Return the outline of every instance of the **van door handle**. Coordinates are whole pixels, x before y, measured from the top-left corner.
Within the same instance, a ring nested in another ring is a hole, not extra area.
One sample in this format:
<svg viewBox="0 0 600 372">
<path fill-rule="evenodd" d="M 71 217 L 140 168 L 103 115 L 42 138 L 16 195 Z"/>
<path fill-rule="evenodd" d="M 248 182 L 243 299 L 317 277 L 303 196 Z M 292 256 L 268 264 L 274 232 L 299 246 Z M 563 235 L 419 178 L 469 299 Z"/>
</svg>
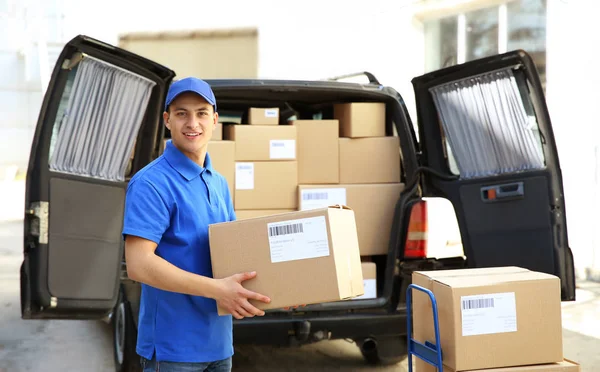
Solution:
<svg viewBox="0 0 600 372">
<path fill-rule="evenodd" d="M 524 182 L 516 182 L 516 183 L 488 186 L 481 188 L 482 196 L 482 200 L 485 202 L 491 202 L 510 199 L 511 200 L 516 199 L 520 199 L 524 198 Z"/>
</svg>

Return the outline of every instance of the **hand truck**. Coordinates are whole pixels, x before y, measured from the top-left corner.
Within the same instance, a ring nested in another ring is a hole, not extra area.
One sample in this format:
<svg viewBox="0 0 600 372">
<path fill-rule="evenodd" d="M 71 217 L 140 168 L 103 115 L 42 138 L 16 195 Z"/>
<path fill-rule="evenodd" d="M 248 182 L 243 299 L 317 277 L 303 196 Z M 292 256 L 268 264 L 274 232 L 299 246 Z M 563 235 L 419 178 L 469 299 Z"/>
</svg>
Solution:
<svg viewBox="0 0 600 372">
<path fill-rule="evenodd" d="M 406 298 L 407 320 L 407 334 L 408 356 L 408 371 L 413 372 L 412 354 L 426 362 L 436 367 L 438 372 L 443 372 L 442 353 L 440 342 L 439 324 L 437 303 L 434 294 L 430 290 L 414 284 L 410 284 L 407 289 Z M 434 344 L 426 340 L 424 344 L 419 342 L 412 338 L 412 291 L 413 289 L 421 291 L 425 293 L 429 296 L 432 306 L 433 318 L 435 334 L 435 344 Z"/>
</svg>

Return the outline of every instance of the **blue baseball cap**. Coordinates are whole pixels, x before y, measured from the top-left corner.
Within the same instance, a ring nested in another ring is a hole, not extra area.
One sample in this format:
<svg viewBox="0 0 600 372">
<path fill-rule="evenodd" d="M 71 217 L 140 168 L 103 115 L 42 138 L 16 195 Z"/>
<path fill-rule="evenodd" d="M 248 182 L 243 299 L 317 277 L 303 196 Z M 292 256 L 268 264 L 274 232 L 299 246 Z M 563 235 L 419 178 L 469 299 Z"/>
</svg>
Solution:
<svg viewBox="0 0 600 372">
<path fill-rule="evenodd" d="M 177 96 L 185 92 L 193 92 L 204 98 L 209 104 L 213 105 L 215 113 L 217 110 L 216 99 L 212 90 L 209 84 L 202 80 L 194 77 L 186 77 L 186 78 L 173 82 L 169 88 L 165 104 L 165 111 L 168 107 Z"/>
</svg>

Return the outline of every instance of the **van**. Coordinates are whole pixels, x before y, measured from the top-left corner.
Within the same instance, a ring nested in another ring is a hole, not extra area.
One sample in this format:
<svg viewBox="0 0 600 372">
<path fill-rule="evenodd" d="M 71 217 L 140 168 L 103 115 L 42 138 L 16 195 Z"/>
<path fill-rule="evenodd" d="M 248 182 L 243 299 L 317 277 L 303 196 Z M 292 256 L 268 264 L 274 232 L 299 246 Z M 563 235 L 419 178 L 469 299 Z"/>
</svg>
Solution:
<svg viewBox="0 0 600 372">
<path fill-rule="evenodd" d="M 562 301 L 575 300 L 575 282 L 573 258 L 568 239 L 561 170 L 550 118 L 538 74 L 530 56 L 521 49 L 438 70 L 413 79 L 418 126 L 416 132 L 401 94 L 368 74 L 370 82 L 363 84 L 334 80 L 312 81 L 274 80 L 208 80 L 218 100 L 220 112 L 242 112 L 250 107 L 279 107 L 280 124 L 292 119 L 333 119 L 334 104 L 349 102 L 384 102 L 386 136 L 397 136 L 401 158 L 399 173 L 405 187 L 397 194 L 388 245 L 375 262 L 378 270 L 376 297 L 311 305 L 293 310 L 269 312 L 266 316 L 233 321 L 235 344 L 299 345 L 331 339 L 354 340 L 368 363 L 393 364 L 407 357 L 405 292 L 415 270 L 427 270 L 516 266 L 559 276 Z M 115 331 L 115 361 L 118 370 L 135 370 L 140 363 L 135 351 L 140 285 L 127 277 L 122 230 L 125 193 L 130 177 L 161 154 L 167 133 L 161 117 L 166 94 L 176 72 L 153 61 L 81 34 L 70 41 L 60 54 L 45 95 L 32 142 L 27 178 L 24 212 L 24 259 L 20 270 L 22 319 L 110 319 Z M 454 207 L 465 255 L 438 259 L 427 254 L 426 198 L 446 198 Z"/>
</svg>

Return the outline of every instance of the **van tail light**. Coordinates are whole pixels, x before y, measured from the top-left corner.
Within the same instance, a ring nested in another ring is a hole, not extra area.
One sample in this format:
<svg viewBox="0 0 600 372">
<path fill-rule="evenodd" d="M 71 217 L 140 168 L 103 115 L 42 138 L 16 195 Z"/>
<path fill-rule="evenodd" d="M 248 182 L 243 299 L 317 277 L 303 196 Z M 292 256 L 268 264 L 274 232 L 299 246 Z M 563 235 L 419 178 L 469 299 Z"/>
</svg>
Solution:
<svg viewBox="0 0 600 372">
<path fill-rule="evenodd" d="M 410 216 L 407 236 L 405 244 L 404 255 L 405 258 L 427 258 L 427 236 L 428 232 L 427 221 L 427 201 L 421 200 L 413 205 Z"/>
</svg>

